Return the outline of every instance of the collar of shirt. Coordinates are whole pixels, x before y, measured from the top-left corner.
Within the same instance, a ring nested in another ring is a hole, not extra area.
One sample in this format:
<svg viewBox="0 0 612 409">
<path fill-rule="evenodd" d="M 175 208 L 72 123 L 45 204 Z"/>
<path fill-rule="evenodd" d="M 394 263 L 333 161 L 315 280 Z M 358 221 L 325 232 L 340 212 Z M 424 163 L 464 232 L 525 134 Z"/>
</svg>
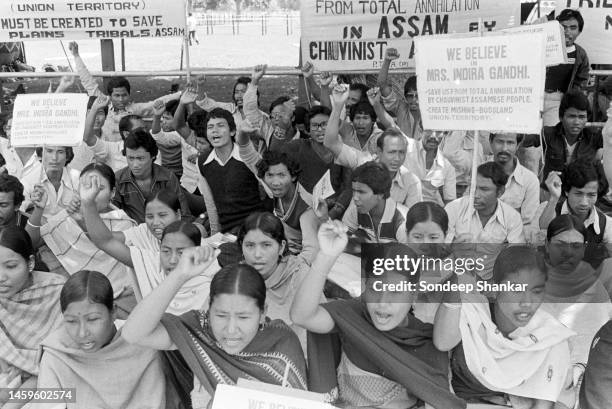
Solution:
<svg viewBox="0 0 612 409">
<path fill-rule="evenodd" d="M 60 181 L 61 185 L 65 186 L 73 191 L 78 192 L 78 185 L 75 187 L 71 176 L 72 170 L 67 164 L 62 171 L 62 175 Z M 42 176 L 41 183 L 50 182 L 46 171 L 42 171 Z"/>
<path fill-rule="evenodd" d="M 584 220 L 584 227 L 586 228 L 593 224 L 593 229 L 596 234 L 600 234 L 599 216 L 595 208 L 592 208 L 590 212 L 588 217 Z M 563 204 L 560 213 L 561 215 L 570 213 L 570 211 L 566 200 Z"/>
<path fill-rule="evenodd" d="M 397 209 L 397 204 L 391 197 L 387 198 L 385 204 L 385 208 L 379 224 L 388 223 L 391 221 L 395 213 L 396 207 Z"/>
<path fill-rule="evenodd" d="M 110 102 L 109 112 L 111 112 L 115 114 L 121 114 L 125 113 L 126 115 L 133 114 L 133 112 L 132 108 L 134 103 L 132 100 L 130 103 L 125 106 L 123 110 L 119 110 L 111 103 Z"/>
<path fill-rule="evenodd" d="M 405 182 L 405 178 L 410 174 L 410 171 L 404 166 L 402 164 L 396 173 L 392 181 L 392 183 L 397 183 L 397 184 L 401 189 L 405 190 L 407 187 Z"/>
<path fill-rule="evenodd" d="M 233 158 L 241 162 L 243 162 L 239 154 L 239 150 L 238 145 L 234 143 L 233 146 L 232 151 L 230 155 L 224 163 L 220 160 L 216 154 L 216 150 L 214 148 L 213 150 L 209 155 L 203 165 L 205 165 L 213 161 L 214 160 L 218 162 L 221 166 L 225 166 L 230 159 Z"/>
<path fill-rule="evenodd" d="M 154 163 L 152 165 L 152 171 L 151 178 L 152 184 L 158 181 L 169 181 L 169 173 L 162 167 Z M 129 167 L 126 167 L 118 174 L 117 185 L 128 182 L 131 183 L 137 183 L 132 173 L 129 169 Z"/>
<path fill-rule="evenodd" d="M 527 176 L 526 172 L 530 172 L 528 169 L 521 165 L 517 158 L 514 159 L 516 164 L 515 168 L 508 181 L 508 184 L 512 178 L 517 184 L 518 184 L 522 186 L 526 186 L 526 176 Z"/>
<path fill-rule="evenodd" d="M 497 199 L 497 206 L 495 212 L 492 216 L 487 223 L 488 226 L 493 220 L 497 220 L 497 222 L 503 226 L 506 226 L 505 219 L 504 209 L 503 208 L 504 204 L 501 200 Z M 472 207 L 472 217 L 476 217 L 481 224 L 479 213 L 478 215 L 478 210 Z M 465 201 L 464 202 L 465 209 L 466 213 L 469 206 L 469 197 L 464 197 L 460 199 Z"/>
</svg>

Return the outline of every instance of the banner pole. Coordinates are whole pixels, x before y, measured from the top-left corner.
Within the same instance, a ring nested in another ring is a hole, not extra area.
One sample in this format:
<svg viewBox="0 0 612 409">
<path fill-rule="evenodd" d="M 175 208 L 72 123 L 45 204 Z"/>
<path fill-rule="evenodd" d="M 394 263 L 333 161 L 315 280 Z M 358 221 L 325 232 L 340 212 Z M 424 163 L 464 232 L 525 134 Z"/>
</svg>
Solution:
<svg viewBox="0 0 612 409">
<path fill-rule="evenodd" d="M 187 83 L 191 83 L 191 69 L 190 62 L 189 39 L 189 31 L 187 21 L 188 17 L 189 9 L 188 5 L 186 1 L 184 1 L 184 12 L 186 21 L 185 30 L 185 34 L 183 40 L 183 47 L 185 51 L 185 62 L 187 74 Z M 181 60 L 182 62 L 182 57 Z"/>
</svg>

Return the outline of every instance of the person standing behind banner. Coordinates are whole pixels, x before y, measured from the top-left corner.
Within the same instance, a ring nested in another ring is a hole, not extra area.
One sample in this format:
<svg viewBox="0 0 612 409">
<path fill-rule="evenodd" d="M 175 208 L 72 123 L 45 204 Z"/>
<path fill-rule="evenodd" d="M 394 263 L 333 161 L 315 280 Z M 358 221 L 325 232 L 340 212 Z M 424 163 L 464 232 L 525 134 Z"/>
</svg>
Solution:
<svg viewBox="0 0 612 409">
<path fill-rule="evenodd" d="M 404 95 L 402 96 L 396 94 L 388 80 L 388 73 L 391 61 L 398 59 L 400 56 L 397 49 L 393 48 L 387 48 L 382 66 L 378 75 L 378 87 L 380 87 L 383 105 L 389 111 L 396 116 L 399 128 L 405 135 L 417 140 L 421 139 L 423 129 L 419 107 L 416 76 L 412 76 L 407 79 L 404 85 Z"/>
<path fill-rule="evenodd" d="M 565 9 L 557 16 L 556 20 L 560 23 L 564 30 L 567 56 L 568 63 L 547 67 L 546 76 L 544 101 L 543 122 L 543 126 L 553 126 L 557 124 L 559 106 L 562 98 L 565 93 L 571 90 L 575 90 L 584 92 L 589 78 L 589 72 L 590 68 L 589 61 L 586 51 L 582 47 L 574 42 L 583 30 L 584 26 L 584 20 L 579 10 Z"/>
</svg>

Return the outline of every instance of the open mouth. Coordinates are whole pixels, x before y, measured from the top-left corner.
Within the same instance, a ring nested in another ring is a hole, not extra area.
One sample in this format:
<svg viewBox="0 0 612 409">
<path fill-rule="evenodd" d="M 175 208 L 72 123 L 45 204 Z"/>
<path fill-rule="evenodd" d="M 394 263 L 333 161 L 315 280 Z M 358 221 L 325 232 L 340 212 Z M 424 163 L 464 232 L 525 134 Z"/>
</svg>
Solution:
<svg viewBox="0 0 612 409">
<path fill-rule="evenodd" d="M 524 323 L 530 322 L 529 321 L 533 315 L 533 313 L 529 312 L 518 312 L 514 314 L 514 315 L 517 321 Z"/>
<path fill-rule="evenodd" d="M 374 312 L 373 317 L 375 322 L 381 325 L 383 325 L 388 324 L 392 317 L 392 314 L 388 314 L 380 312 Z"/>
<path fill-rule="evenodd" d="M 89 342 L 85 343 L 81 343 L 80 346 L 82 350 L 90 350 L 94 348 L 95 346 L 95 342 Z"/>
</svg>

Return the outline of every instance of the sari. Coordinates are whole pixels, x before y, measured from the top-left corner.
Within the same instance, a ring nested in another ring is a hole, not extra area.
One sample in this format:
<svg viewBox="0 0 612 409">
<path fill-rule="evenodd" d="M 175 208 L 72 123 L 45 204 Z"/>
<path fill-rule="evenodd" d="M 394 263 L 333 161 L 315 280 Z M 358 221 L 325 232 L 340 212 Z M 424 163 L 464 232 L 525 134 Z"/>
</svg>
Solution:
<svg viewBox="0 0 612 409">
<path fill-rule="evenodd" d="M 305 390 L 307 389 L 306 372 L 306 365 L 303 352 L 297 337 L 285 323 L 279 320 L 267 321 L 243 351 L 236 354 L 230 354 L 224 351 L 216 341 L 207 323 L 207 315 L 200 311 L 190 311 L 180 316 L 165 314 L 161 321 L 181 356 L 181 360 L 170 352 L 167 356 L 170 365 L 179 385 L 175 385 L 176 389 L 188 392 L 193 388 L 193 377 L 186 376 L 187 371 L 192 373 L 212 397 L 217 385 L 222 384 L 234 385 L 240 378 Z"/>
<path fill-rule="evenodd" d="M 612 388 L 609 387 L 612 383 L 612 360 L 609 359 L 612 354 L 612 320 L 610 320 L 599 330 L 592 341 L 587 364 L 580 390 L 580 407 L 583 409 L 608 409 L 612 400 Z"/>
<path fill-rule="evenodd" d="M 568 339 L 576 334 L 559 322 L 542 308 L 538 309 L 526 326 L 517 328 L 506 337 L 501 333 L 492 319 L 489 304 L 484 296 L 474 295 L 481 301 L 463 302 L 459 326 L 461 334 L 465 364 L 471 375 L 486 389 L 526 398 L 556 402 L 561 393 L 570 367 L 570 355 Z"/>
<path fill-rule="evenodd" d="M 98 408 L 123 408 L 138 407 L 156 409 L 166 409 L 165 381 L 159 351 L 126 342 L 121 336 L 121 330 L 117 331 L 110 343 L 96 352 L 84 352 L 68 334 L 65 327 L 61 326 L 44 340 L 41 346 L 40 372 L 37 388 L 75 388 L 76 401 L 67 405 L 68 409 L 83 407 Z M 52 408 L 53 403 L 45 407 Z"/>
<path fill-rule="evenodd" d="M 46 336 L 60 324 L 61 318 L 59 295 L 65 281 L 63 277 L 55 274 L 32 271 L 30 285 L 8 299 L 0 299 L 0 361 L 8 364 L 9 372 L 15 372 L 15 367 L 18 375 L 23 374 L 38 375 L 39 367 L 37 357 L 40 344 Z"/>
<path fill-rule="evenodd" d="M 72 275 L 82 270 L 98 271 L 108 277 L 115 292 L 115 299 L 121 294 L 125 288 L 131 287 L 132 281 L 127 267 L 95 246 L 75 220 L 67 214 L 66 210 L 62 210 L 57 214 L 49 218 L 46 224 L 41 227 L 40 234 L 49 248 L 54 254 L 67 272 Z M 116 208 L 111 211 L 99 215 L 110 231 L 123 231 L 135 226 L 135 222 L 122 210 Z"/>
<path fill-rule="evenodd" d="M 309 383 L 312 391 L 327 394 L 330 400 L 334 400 L 338 386 L 338 376 L 337 369 L 340 362 L 341 351 L 358 368 L 369 373 L 382 376 L 401 385 L 413 396 L 439 409 L 450 409 L 465 408 L 467 404 L 450 391 L 448 379 L 448 354 L 437 350 L 432 342 L 433 325 L 422 322 L 410 314 L 407 325 L 385 332 L 377 330 L 374 326 L 364 304 L 360 299 L 329 302 L 321 305 L 328 311 L 335 323 L 335 331 L 328 334 L 308 333 Z"/>
</svg>

